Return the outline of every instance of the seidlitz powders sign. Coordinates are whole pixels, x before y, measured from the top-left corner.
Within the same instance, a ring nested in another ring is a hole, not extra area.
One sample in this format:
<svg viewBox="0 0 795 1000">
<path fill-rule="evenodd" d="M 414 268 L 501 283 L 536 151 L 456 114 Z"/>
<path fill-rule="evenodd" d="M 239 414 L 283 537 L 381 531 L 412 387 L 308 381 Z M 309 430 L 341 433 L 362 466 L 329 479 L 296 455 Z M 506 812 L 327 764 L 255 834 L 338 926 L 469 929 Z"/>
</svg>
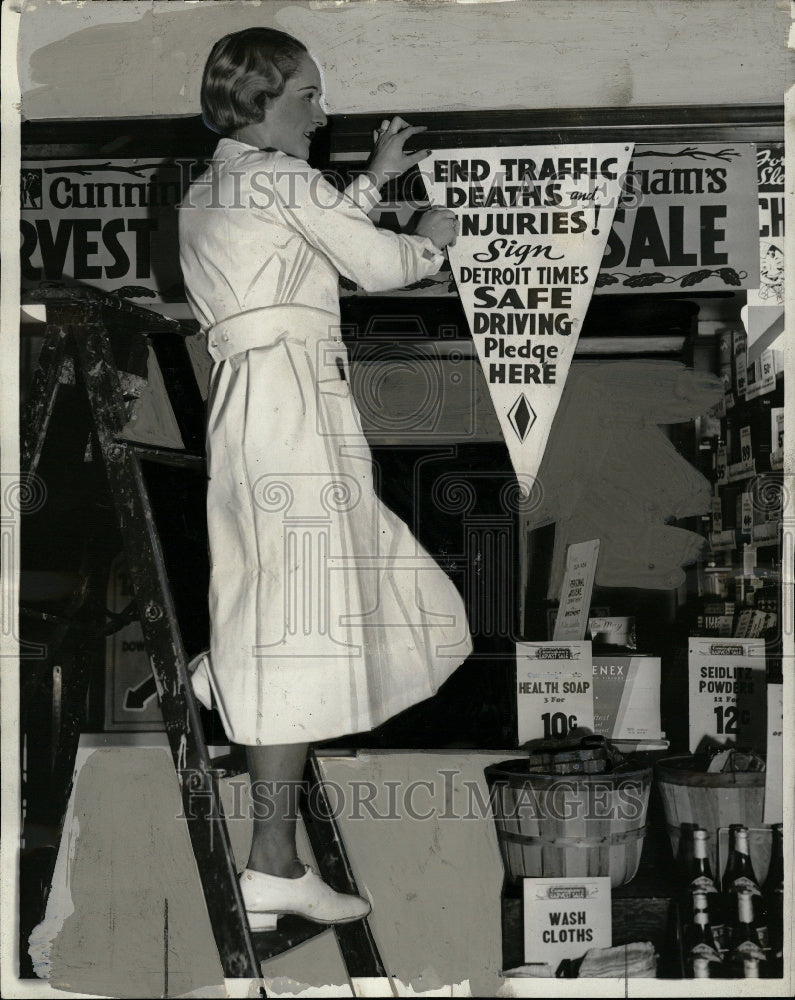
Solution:
<svg viewBox="0 0 795 1000">
<path fill-rule="evenodd" d="M 600 266 L 632 151 L 631 143 L 552 146 L 476 148 L 436 152 L 420 165 L 432 202 L 454 209 L 461 222 L 457 244 L 449 249 L 449 261 L 517 477 L 524 492 L 529 493 L 542 457 Z"/>
</svg>

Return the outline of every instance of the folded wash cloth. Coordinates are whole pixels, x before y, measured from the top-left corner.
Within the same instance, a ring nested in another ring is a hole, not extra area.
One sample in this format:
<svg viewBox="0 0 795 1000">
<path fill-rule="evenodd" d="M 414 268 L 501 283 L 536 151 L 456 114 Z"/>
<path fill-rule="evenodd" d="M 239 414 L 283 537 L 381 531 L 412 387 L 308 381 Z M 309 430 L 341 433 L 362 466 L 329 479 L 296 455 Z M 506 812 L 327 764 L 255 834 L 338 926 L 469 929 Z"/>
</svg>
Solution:
<svg viewBox="0 0 795 1000">
<path fill-rule="evenodd" d="M 648 942 L 638 942 L 609 948 L 589 950 L 585 955 L 579 970 L 578 977 L 623 978 L 656 978 L 656 966 L 657 958 L 653 945 Z"/>
</svg>

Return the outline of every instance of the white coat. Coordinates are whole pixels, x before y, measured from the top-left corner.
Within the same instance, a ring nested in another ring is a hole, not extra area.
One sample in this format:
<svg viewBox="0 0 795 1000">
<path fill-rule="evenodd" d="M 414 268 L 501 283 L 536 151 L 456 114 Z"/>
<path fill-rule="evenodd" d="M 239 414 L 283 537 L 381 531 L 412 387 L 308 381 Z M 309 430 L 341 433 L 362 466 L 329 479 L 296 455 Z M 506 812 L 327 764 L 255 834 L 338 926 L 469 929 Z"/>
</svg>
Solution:
<svg viewBox="0 0 795 1000">
<path fill-rule="evenodd" d="M 453 584 L 398 517 L 381 503 L 374 492 L 370 452 L 350 390 L 347 352 L 339 332 L 338 274 L 373 292 L 403 286 L 437 271 L 443 259 L 430 240 L 378 230 L 365 215 L 380 198 L 373 184 L 361 177 L 342 194 L 302 160 L 223 138 L 206 173 L 192 185 L 180 208 L 180 256 L 188 299 L 207 336 L 213 361 L 207 430 L 211 645 L 192 676 L 194 691 L 204 705 L 217 707 L 231 741 L 251 745 L 310 742 L 367 730 L 433 693 L 472 650 L 463 602 Z"/>
</svg>

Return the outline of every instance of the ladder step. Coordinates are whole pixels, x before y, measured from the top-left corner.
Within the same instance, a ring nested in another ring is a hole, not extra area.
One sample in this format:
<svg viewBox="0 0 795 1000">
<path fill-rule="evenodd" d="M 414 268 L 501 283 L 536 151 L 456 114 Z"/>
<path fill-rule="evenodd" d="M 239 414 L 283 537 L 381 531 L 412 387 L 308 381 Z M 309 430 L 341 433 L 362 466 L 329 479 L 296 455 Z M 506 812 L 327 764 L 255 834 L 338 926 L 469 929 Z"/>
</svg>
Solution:
<svg viewBox="0 0 795 1000">
<path fill-rule="evenodd" d="M 212 767 L 214 771 L 224 772 L 218 777 L 233 777 L 247 772 L 248 768 L 244 750 L 243 752 L 241 747 L 239 750 L 232 750 L 230 753 L 212 758 Z"/>
<path fill-rule="evenodd" d="M 189 469 L 199 472 L 203 472 L 207 463 L 204 456 L 182 450 L 142 444 L 137 442 L 131 442 L 124 439 L 117 439 L 122 443 L 131 446 L 140 459 L 147 461 L 174 467 Z"/>
<path fill-rule="evenodd" d="M 321 924 L 295 915 L 286 915 L 279 917 L 277 930 L 267 931 L 252 931 L 252 942 L 257 959 L 261 962 L 277 956 L 313 938 L 326 931 L 333 929 L 332 925 Z"/>
</svg>

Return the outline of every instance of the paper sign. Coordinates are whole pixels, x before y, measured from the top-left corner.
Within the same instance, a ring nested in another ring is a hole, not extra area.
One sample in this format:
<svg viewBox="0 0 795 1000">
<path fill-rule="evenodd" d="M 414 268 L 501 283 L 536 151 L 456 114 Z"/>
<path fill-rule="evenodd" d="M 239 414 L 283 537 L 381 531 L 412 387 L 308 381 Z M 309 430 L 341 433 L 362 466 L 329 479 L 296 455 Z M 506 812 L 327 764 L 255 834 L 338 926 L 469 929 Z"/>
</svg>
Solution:
<svg viewBox="0 0 795 1000">
<path fill-rule="evenodd" d="M 528 495 L 538 470 L 594 286 L 632 149 L 631 143 L 438 150 L 419 164 L 431 201 L 456 211 L 461 226 L 456 245 L 448 247 L 448 258 L 520 487 Z"/>
<path fill-rule="evenodd" d="M 619 616 L 593 616 L 588 619 L 588 631 L 592 640 L 626 647 L 630 649 L 636 649 L 635 617 Z"/>
<path fill-rule="evenodd" d="M 535 739 L 564 737 L 573 729 L 584 728 L 590 732 L 594 732 L 594 711 L 591 642 L 583 640 L 578 642 L 565 642 L 517 643 L 517 720 L 519 744 Z"/>
<path fill-rule="evenodd" d="M 726 291 L 759 286 L 759 219 L 756 150 L 754 143 L 721 144 L 710 143 L 694 145 L 636 145 L 597 283 L 597 290 L 622 293 Z"/>
<path fill-rule="evenodd" d="M 580 640 L 584 638 L 588 625 L 588 617 L 600 543 L 599 538 L 570 545 L 567 550 L 566 562 L 560 595 L 559 608 L 553 635 L 553 640 Z"/>
<path fill-rule="evenodd" d="M 745 425 L 740 430 L 740 458 L 743 463 L 748 462 L 753 457 L 751 429 L 750 425 Z"/>
<path fill-rule="evenodd" d="M 776 374 L 774 353 L 771 349 L 767 349 L 762 352 L 761 359 L 761 374 L 762 374 L 760 395 L 763 395 L 774 390 L 776 382 Z"/>
<path fill-rule="evenodd" d="M 177 206 L 182 198 L 185 179 L 180 164 L 163 159 L 113 159 L 26 160 L 21 169 L 21 204 L 20 219 L 22 288 L 30 288 L 49 281 L 81 282 L 134 299 L 143 297 L 145 305 L 185 298 L 177 248 Z"/>
<path fill-rule="evenodd" d="M 140 623 L 136 619 L 105 639 L 105 731 L 161 731 L 164 726 L 157 689 Z M 126 608 L 133 596 L 132 587 L 125 558 L 123 553 L 114 559 L 109 575 L 106 604 L 111 612 L 120 613 Z"/>
<path fill-rule="evenodd" d="M 747 383 L 747 338 L 744 331 L 734 331 L 733 336 L 734 376 L 734 385 L 735 391 L 738 397 L 742 398 L 745 394 Z"/>
<path fill-rule="evenodd" d="M 663 735 L 660 723 L 660 658 L 641 656 L 593 656 L 594 709 L 594 733 L 613 739 L 661 739 Z"/>
<path fill-rule="evenodd" d="M 718 446 L 716 454 L 716 482 L 721 485 L 727 481 L 728 459 L 727 454 L 727 450 L 725 446 Z"/>
<path fill-rule="evenodd" d="M 745 490 L 741 495 L 740 500 L 740 529 L 743 534 L 748 535 L 752 534 L 753 527 L 754 507 L 752 494 Z"/>
<path fill-rule="evenodd" d="M 783 823 L 783 684 L 767 684 L 767 743 L 764 811 L 763 820 L 765 824 Z"/>
<path fill-rule="evenodd" d="M 784 301 L 785 175 L 784 144 L 756 144 L 758 179 L 760 278 L 759 289 L 748 291 L 748 304 L 753 307 L 760 306 L 783 305 Z"/>
<path fill-rule="evenodd" d="M 716 494 L 712 496 L 711 504 L 712 508 L 712 530 L 716 532 L 723 531 L 722 502 L 720 495 Z"/>
<path fill-rule="evenodd" d="M 706 738 L 720 744 L 731 743 L 750 747 L 757 751 L 763 750 L 766 731 L 766 679 L 765 644 L 763 639 L 736 639 L 718 640 L 708 637 L 691 637 L 689 641 L 689 667 L 690 751 L 695 752 L 702 739 Z"/>
<path fill-rule="evenodd" d="M 771 443 L 773 451 L 782 451 L 784 442 L 783 440 L 784 432 L 784 407 L 771 407 Z"/>
<path fill-rule="evenodd" d="M 562 877 L 555 879 L 528 878 L 523 881 L 524 945 L 526 962 L 546 962 L 554 971 L 563 959 L 576 959 L 592 948 L 612 947 L 611 892 L 609 877 Z"/>
</svg>

